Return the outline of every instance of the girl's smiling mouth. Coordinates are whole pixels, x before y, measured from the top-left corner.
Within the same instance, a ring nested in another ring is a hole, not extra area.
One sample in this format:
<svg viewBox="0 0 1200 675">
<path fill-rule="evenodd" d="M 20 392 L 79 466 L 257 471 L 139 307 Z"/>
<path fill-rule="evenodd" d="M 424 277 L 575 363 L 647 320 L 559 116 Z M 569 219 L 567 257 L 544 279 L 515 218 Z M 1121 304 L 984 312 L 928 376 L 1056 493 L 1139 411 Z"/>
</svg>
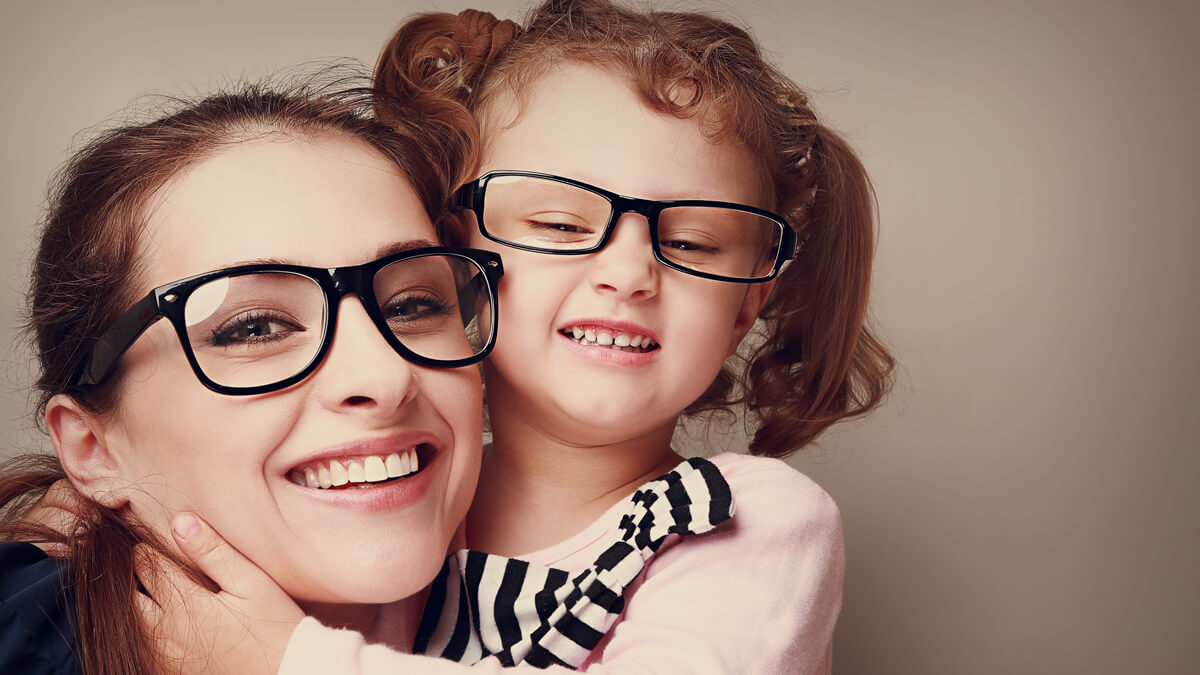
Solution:
<svg viewBox="0 0 1200 675">
<path fill-rule="evenodd" d="M 561 335 L 572 340 L 577 344 L 587 347 L 603 347 L 618 351 L 638 353 L 647 353 L 658 349 L 659 345 L 655 338 L 641 331 L 627 327 L 608 326 L 586 322 L 581 322 L 558 330 Z"/>
<path fill-rule="evenodd" d="M 422 443 L 405 450 L 383 454 L 364 455 L 334 459 L 328 459 L 309 462 L 291 469 L 287 474 L 288 479 L 293 483 L 302 487 L 322 489 L 349 488 L 366 488 L 415 475 L 431 460 L 436 451 L 431 444 Z"/>
</svg>

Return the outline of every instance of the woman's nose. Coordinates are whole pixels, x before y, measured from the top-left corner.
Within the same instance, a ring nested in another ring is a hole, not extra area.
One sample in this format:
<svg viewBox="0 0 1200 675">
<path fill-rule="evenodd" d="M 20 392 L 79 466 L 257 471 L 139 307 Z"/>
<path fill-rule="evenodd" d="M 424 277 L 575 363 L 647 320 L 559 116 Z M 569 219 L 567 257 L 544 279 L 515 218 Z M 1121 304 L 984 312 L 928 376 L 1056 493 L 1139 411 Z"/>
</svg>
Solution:
<svg viewBox="0 0 1200 675">
<path fill-rule="evenodd" d="M 604 248 L 594 254 L 589 277 L 593 286 L 600 294 L 611 295 L 623 300 L 645 300 L 657 295 L 662 265 L 654 257 L 649 227 L 645 218 L 637 214 L 628 213 L 622 215 L 614 226 L 614 232 Z"/>
<path fill-rule="evenodd" d="M 320 400 L 325 407 L 339 412 L 376 415 L 386 415 L 402 408 L 419 393 L 419 385 L 414 366 L 392 348 L 370 317 L 357 296 L 347 295 L 341 299 L 333 338 L 328 352 L 316 375 L 316 387 Z"/>
</svg>

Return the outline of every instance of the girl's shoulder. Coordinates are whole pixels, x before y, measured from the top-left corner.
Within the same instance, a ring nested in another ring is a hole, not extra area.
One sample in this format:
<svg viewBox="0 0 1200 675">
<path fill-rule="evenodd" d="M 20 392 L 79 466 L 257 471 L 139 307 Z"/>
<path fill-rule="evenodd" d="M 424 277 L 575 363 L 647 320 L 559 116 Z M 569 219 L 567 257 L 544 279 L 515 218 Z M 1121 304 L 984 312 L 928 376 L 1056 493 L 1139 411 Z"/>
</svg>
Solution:
<svg viewBox="0 0 1200 675">
<path fill-rule="evenodd" d="M 728 452 L 709 457 L 728 483 L 734 502 L 734 519 L 739 528 L 770 526 L 821 531 L 841 538 L 841 516 L 835 501 L 823 488 L 810 478 L 782 460 Z"/>
</svg>

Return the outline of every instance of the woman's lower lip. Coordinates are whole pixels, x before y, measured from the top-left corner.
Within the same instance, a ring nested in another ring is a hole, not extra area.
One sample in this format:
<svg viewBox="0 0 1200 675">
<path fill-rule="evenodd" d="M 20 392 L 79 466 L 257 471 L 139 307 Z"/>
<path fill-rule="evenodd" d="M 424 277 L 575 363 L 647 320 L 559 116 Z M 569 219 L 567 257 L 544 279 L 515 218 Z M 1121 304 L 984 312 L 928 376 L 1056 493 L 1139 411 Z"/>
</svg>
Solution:
<svg viewBox="0 0 1200 675">
<path fill-rule="evenodd" d="M 568 336 L 558 333 L 558 337 L 562 339 L 570 350 L 584 357 L 603 364 L 622 366 L 642 366 L 651 363 L 661 351 L 661 347 L 648 352 L 623 351 L 604 346 L 586 346 L 580 344 Z"/>
<path fill-rule="evenodd" d="M 365 483 L 336 488 L 311 488 L 298 485 L 284 477 L 290 489 L 300 490 L 304 496 L 338 508 L 362 512 L 374 512 L 405 508 L 419 502 L 427 492 L 442 459 L 443 452 L 438 452 L 415 474 L 379 483 Z"/>
</svg>

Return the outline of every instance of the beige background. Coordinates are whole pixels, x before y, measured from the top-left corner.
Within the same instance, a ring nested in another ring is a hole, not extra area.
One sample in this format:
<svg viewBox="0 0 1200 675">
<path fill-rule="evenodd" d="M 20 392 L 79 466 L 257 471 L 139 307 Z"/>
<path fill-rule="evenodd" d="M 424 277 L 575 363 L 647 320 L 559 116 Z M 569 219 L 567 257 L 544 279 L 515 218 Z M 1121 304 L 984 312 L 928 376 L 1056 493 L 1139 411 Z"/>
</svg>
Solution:
<svg viewBox="0 0 1200 675">
<path fill-rule="evenodd" d="M 878 188 L 882 220 L 873 312 L 903 365 L 902 381 L 886 407 L 872 418 L 839 429 L 795 464 L 828 488 L 842 507 L 847 534 L 846 602 L 836 641 L 837 673 L 1193 673 L 1200 616 L 1200 560 L 1196 521 L 1198 462 L 1197 272 L 1200 140 L 1196 125 L 1200 14 L 1191 2 L 827 2 L 757 0 L 714 7 L 740 17 L 792 76 L 817 90 L 817 106 L 860 147 Z M 420 0 L 333 2 L 68 2 L 6 2 L 0 10 L 0 76 L 3 82 L 0 256 L 2 344 L 12 345 L 46 178 L 87 129 L 143 94 L 202 91 L 242 75 L 254 77 L 300 61 L 347 55 L 370 61 L 401 17 L 416 9 L 458 9 L 469 4 Z M 26 417 L 27 355 L 21 348 L 7 347 L 0 360 L 0 453 L 45 446 Z M 509 0 L 484 5 L 504 17 L 520 4 Z"/>
</svg>

